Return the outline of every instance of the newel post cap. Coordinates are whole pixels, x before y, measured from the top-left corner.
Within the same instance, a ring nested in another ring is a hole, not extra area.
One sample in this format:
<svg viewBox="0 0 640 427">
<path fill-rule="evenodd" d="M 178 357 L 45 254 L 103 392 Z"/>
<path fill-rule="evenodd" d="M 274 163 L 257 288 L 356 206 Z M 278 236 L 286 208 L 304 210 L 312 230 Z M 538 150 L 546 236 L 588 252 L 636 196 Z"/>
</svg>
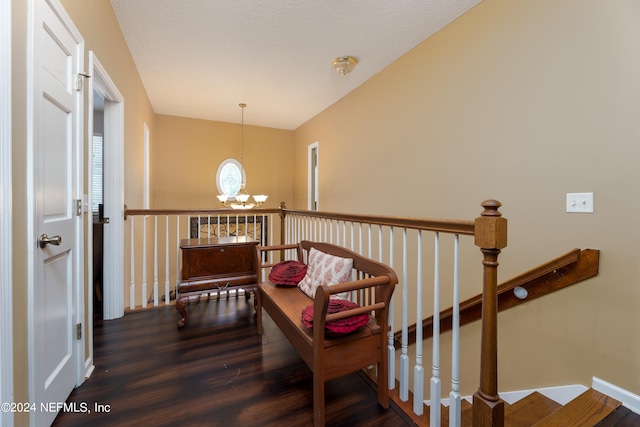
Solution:
<svg viewBox="0 0 640 427">
<path fill-rule="evenodd" d="M 480 217 L 476 218 L 474 226 L 475 230 L 475 245 L 481 248 L 488 249 L 501 249 L 507 246 L 507 219 L 503 218 L 501 213 L 498 209 L 502 204 L 496 200 L 486 200 L 481 204 L 485 208 Z"/>
</svg>

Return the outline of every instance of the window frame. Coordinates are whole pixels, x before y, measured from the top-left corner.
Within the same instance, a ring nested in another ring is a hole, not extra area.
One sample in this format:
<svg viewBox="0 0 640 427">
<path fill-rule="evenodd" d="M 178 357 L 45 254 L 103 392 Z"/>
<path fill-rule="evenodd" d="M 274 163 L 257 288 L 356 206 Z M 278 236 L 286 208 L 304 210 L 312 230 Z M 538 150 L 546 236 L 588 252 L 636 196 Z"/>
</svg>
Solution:
<svg viewBox="0 0 640 427">
<path fill-rule="evenodd" d="M 236 200 L 236 196 L 239 190 L 242 183 L 246 183 L 246 176 L 245 171 L 241 163 L 237 159 L 233 158 L 227 158 L 220 163 L 217 169 L 216 176 L 216 185 L 219 195 L 228 195 L 228 200 Z M 221 176 L 222 172 L 229 164 L 234 165 L 241 174 L 241 181 L 238 186 L 238 191 L 232 194 L 225 192 L 222 184 L 221 183 Z"/>
</svg>

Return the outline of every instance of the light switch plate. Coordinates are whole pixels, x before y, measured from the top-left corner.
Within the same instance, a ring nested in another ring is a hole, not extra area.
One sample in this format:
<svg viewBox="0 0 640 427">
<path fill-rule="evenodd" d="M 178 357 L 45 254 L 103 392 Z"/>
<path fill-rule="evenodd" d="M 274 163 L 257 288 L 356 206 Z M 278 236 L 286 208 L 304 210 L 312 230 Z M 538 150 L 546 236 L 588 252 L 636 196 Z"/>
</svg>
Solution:
<svg viewBox="0 0 640 427">
<path fill-rule="evenodd" d="M 567 193 L 566 202 L 566 212 L 571 213 L 594 213 L 594 205 L 593 192 L 590 193 Z"/>
</svg>

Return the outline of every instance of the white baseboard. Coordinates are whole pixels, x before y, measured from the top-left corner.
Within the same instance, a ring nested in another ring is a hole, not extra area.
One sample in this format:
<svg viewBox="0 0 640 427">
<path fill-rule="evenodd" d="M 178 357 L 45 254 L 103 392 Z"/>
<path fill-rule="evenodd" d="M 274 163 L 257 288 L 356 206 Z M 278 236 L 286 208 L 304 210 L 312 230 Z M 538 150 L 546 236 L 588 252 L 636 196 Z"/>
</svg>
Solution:
<svg viewBox="0 0 640 427">
<path fill-rule="evenodd" d="M 579 384 L 570 385 L 542 388 L 528 390 L 499 393 L 500 397 L 507 403 L 512 404 L 517 401 L 536 391 L 562 405 L 564 405 L 588 389 L 586 386 Z"/>
<path fill-rule="evenodd" d="M 95 366 L 94 364 L 90 364 L 86 369 L 85 374 L 85 381 L 88 380 L 94 371 L 95 370 Z"/>
<path fill-rule="evenodd" d="M 594 376 L 593 378 L 592 387 L 593 389 L 613 398 L 619 401 L 627 408 L 637 414 L 640 414 L 640 396 L 639 396 Z"/>
<path fill-rule="evenodd" d="M 522 390 L 507 392 L 503 392 L 499 393 L 500 398 L 507 403 L 512 404 L 518 401 L 536 391 L 562 405 L 564 405 L 588 389 L 586 386 L 578 384 L 574 385 L 570 385 L 526 390 Z M 449 406 L 449 399 L 447 398 L 440 401 L 445 406 Z M 461 398 L 472 403 L 472 396 L 465 396 Z M 429 401 L 424 402 L 429 406 Z"/>
<path fill-rule="evenodd" d="M 518 401 L 536 391 L 553 400 L 562 405 L 566 404 L 588 389 L 585 385 L 573 385 L 515 391 L 499 393 L 500 398 L 506 402 L 512 404 Z M 640 396 L 630 392 L 596 377 L 593 377 L 592 388 L 597 391 L 607 395 L 619 401 L 627 408 L 637 414 L 640 414 Z M 450 400 L 446 398 L 441 401 L 443 405 L 448 406 Z M 472 396 L 464 396 L 462 399 L 472 402 Z M 428 405 L 430 401 L 423 402 Z"/>
</svg>

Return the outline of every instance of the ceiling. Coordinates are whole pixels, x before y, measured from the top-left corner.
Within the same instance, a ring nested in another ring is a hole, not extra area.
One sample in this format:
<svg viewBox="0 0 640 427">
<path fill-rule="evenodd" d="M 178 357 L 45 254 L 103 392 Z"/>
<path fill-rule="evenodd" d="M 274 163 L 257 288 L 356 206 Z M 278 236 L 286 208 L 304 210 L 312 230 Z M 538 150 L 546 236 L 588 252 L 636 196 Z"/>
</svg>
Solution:
<svg viewBox="0 0 640 427">
<path fill-rule="evenodd" d="M 235 123 L 241 120 L 240 102 L 247 103 L 243 118 L 246 124 L 293 130 L 337 101 L 417 45 L 480 2 L 481 0 L 182 0 L 110 0 L 155 113 Z M 333 58 L 344 55 L 355 56 L 359 62 L 354 71 L 343 77 L 331 68 Z"/>
</svg>

